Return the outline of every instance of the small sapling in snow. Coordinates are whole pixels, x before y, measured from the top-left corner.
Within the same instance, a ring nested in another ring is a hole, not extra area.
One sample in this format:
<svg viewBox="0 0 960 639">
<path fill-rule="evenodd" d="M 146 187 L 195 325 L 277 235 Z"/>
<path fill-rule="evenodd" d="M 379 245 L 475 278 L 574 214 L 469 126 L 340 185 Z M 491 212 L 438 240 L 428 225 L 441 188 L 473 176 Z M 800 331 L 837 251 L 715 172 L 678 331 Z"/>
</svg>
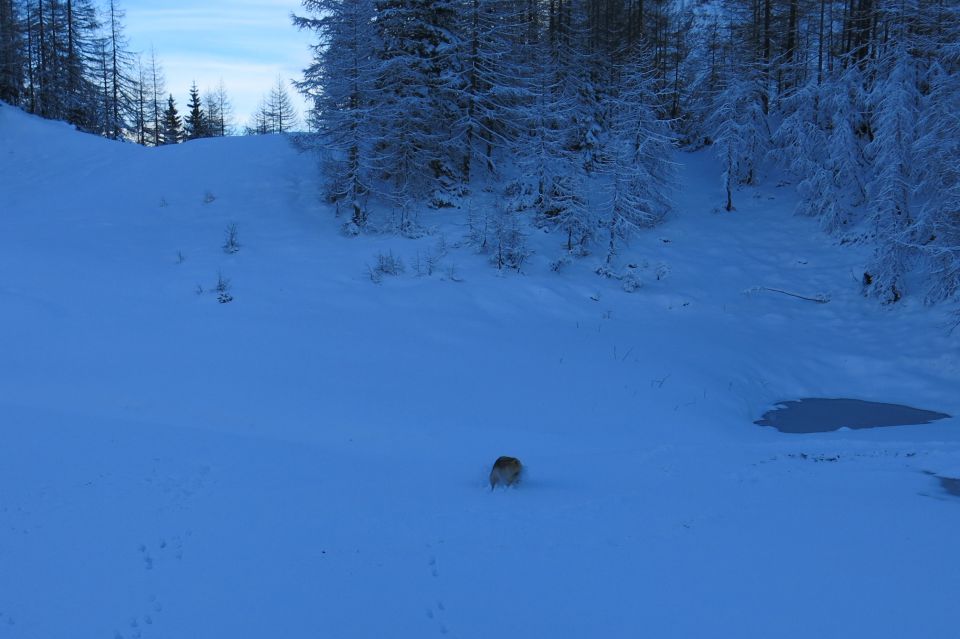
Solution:
<svg viewBox="0 0 960 639">
<path fill-rule="evenodd" d="M 231 302 L 233 298 L 229 291 L 231 288 L 231 283 L 229 279 L 224 277 L 222 273 L 218 272 L 218 280 L 214 290 L 217 294 L 218 302 L 222 304 Z"/>
<path fill-rule="evenodd" d="M 493 243 L 494 243 L 491 261 L 499 270 L 509 268 L 520 272 L 524 262 L 532 253 L 527 244 L 527 237 L 521 228 L 515 216 L 504 212 L 496 221 L 494 228 Z"/>
<path fill-rule="evenodd" d="M 216 200 L 216 198 L 212 192 L 208 191 L 206 191 L 204 195 L 203 202 L 205 204 L 209 204 Z"/>
<path fill-rule="evenodd" d="M 406 270 L 402 259 L 393 255 L 392 250 L 387 253 L 377 253 L 377 265 L 373 267 L 368 267 L 371 281 L 375 283 L 380 283 L 385 275 L 396 276 L 401 274 Z"/>
<path fill-rule="evenodd" d="M 448 251 L 445 235 L 441 235 L 434 248 L 428 250 L 422 256 L 418 249 L 414 259 L 414 269 L 418 276 L 431 276 L 438 270 L 442 258 L 446 256 Z"/>
<path fill-rule="evenodd" d="M 233 223 L 228 225 L 225 232 L 225 242 L 222 247 L 225 253 L 229 254 L 233 254 L 239 251 L 241 245 L 238 240 L 238 231 L 237 224 Z"/>
<path fill-rule="evenodd" d="M 446 274 L 445 276 L 447 280 L 459 283 L 463 281 L 463 280 L 457 272 L 457 268 L 455 264 L 449 264 L 446 269 Z"/>
</svg>

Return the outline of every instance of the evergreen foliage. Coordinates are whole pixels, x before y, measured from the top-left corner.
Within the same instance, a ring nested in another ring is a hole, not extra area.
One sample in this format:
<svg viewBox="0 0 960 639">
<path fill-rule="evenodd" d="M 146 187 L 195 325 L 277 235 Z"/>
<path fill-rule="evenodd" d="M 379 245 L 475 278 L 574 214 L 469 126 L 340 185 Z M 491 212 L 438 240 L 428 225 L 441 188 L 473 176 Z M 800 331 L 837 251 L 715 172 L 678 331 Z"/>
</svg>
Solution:
<svg viewBox="0 0 960 639">
<path fill-rule="evenodd" d="M 175 101 L 171 93 L 168 97 L 167 106 L 163 115 L 163 125 L 162 144 L 166 145 L 180 143 L 183 139 L 182 120 L 175 105 Z"/>
<path fill-rule="evenodd" d="M 200 97 L 199 91 L 194 81 L 190 88 L 188 107 L 189 111 L 184 122 L 184 139 L 191 140 L 209 136 L 208 129 L 207 115 L 203 108 L 203 103 Z"/>
</svg>

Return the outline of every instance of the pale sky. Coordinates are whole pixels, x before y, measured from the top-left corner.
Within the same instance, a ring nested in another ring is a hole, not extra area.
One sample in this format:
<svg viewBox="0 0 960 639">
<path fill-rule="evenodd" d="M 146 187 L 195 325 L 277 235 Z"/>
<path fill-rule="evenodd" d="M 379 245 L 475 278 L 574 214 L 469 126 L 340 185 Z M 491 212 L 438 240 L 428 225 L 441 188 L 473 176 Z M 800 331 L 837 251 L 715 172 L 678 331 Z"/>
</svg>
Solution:
<svg viewBox="0 0 960 639">
<path fill-rule="evenodd" d="M 244 125 L 254 112 L 260 100 L 275 84 L 279 74 L 286 80 L 299 79 L 312 58 L 308 46 L 312 40 L 312 33 L 299 31 L 291 24 L 290 13 L 303 11 L 296 0 L 122 0 L 120 5 L 126 12 L 126 31 L 132 49 L 148 57 L 152 45 L 165 72 L 167 91 L 173 94 L 180 112 L 184 113 L 191 83 L 195 80 L 202 94 L 207 88 L 214 89 L 222 78 L 233 105 L 236 124 Z M 297 91 L 288 87 L 301 115 L 306 105 Z"/>
</svg>

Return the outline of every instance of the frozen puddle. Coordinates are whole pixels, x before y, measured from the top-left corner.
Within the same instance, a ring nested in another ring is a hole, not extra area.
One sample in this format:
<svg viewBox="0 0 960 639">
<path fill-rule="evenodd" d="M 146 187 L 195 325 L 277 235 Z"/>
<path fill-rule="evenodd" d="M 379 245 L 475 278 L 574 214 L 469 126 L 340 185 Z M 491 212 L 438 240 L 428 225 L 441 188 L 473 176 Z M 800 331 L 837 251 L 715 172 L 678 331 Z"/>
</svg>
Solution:
<svg viewBox="0 0 960 639">
<path fill-rule="evenodd" d="M 950 418 L 948 414 L 913 408 L 908 406 L 851 399 L 804 398 L 799 400 L 777 402 L 777 408 L 767 412 L 755 423 L 764 426 L 771 426 L 784 433 L 817 433 L 834 431 L 844 427 L 855 429 L 905 425 L 926 424 L 939 419 Z"/>
</svg>

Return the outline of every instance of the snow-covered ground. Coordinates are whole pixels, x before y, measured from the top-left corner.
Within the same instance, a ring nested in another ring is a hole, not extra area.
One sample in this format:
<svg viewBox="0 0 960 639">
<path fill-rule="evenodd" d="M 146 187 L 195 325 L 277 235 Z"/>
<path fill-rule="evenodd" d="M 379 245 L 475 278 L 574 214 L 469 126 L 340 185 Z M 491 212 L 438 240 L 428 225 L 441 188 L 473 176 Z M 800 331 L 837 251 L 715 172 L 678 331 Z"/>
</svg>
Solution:
<svg viewBox="0 0 960 639">
<path fill-rule="evenodd" d="M 465 244 L 456 213 L 423 212 L 435 232 L 415 241 L 385 235 L 346 238 L 317 194 L 315 165 L 279 137 L 227 138 L 153 150 L 113 143 L 0 108 L 0 639 L 524 637 L 953 637 L 959 631 L 960 501 L 927 472 L 960 478 L 960 422 L 792 436 L 752 424 L 777 401 L 799 397 L 853 397 L 960 414 L 958 339 L 946 336 L 946 312 L 906 302 L 888 309 L 858 295 L 866 248 L 835 246 L 810 220 L 793 217 L 790 185 L 740 191 L 735 213 L 715 212 L 723 197 L 714 160 L 707 154 L 681 155 L 683 184 L 673 218 L 634 241 L 618 267 L 635 264 L 645 286 L 632 294 L 592 272 L 600 257 L 575 261 L 558 274 L 547 268 L 559 236 L 534 232 L 525 273 L 500 273 Z M 529 469 L 520 488 L 490 492 L 485 476 L 497 455 L 517 455 Z M 407 272 L 374 285 L 367 269 L 389 251 L 405 260 Z M 414 255 L 432 253 L 442 237 L 449 248 L 433 275 L 416 276 Z M 231 256 L 221 249 L 227 224 L 237 224 L 241 249 Z M 231 280 L 232 303 L 220 304 L 212 290 L 219 273 Z M 819 305 L 758 287 L 831 298 Z"/>
</svg>

